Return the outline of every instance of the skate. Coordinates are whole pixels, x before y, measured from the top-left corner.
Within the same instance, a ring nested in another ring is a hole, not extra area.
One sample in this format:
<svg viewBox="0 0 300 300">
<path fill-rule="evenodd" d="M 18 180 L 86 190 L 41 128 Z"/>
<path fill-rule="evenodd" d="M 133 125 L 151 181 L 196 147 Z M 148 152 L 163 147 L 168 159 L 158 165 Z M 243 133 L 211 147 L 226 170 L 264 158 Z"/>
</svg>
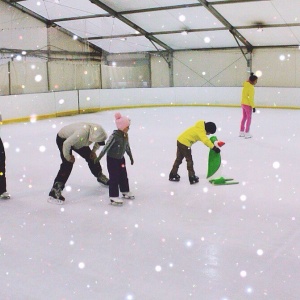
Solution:
<svg viewBox="0 0 300 300">
<path fill-rule="evenodd" d="M 0 197 L 1 200 L 6 200 L 10 199 L 11 196 L 10 195 L 8 192 L 5 192 L 1 194 Z"/>
<path fill-rule="evenodd" d="M 199 182 L 199 177 L 195 175 L 189 177 L 190 184 L 194 184 Z"/>
<path fill-rule="evenodd" d="M 240 131 L 239 136 L 240 137 L 245 137 L 245 133 L 242 131 Z"/>
<path fill-rule="evenodd" d="M 63 184 L 59 182 L 56 182 L 52 188 L 49 194 L 48 202 L 53 204 L 57 204 L 60 205 L 64 204 L 65 199 L 61 194 L 63 188 Z"/>
<path fill-rule="evenodd" d="M 111 205 L 118 206 L 122 206 L 123 204 L 123 200 L 121 198 L 117 197 L 110 197 L 110 199 Z"/>
<path fill-rule="evenodd" d="M 177 174 L 170 173 L 169 178 L 170 181 L 179 182 L 180 180 L 180 176 L 181 175 Z"/>
<path fill-rule="evenodd" d="M 251 136 L 250 132 L 246 133 L 245 134 L 245 139 L 247 139 L 252 138 L 252 134 Z"/>
<path fill-rule="evenodd" d="M 135 199 L 135 196 L 130 192 L 122 192 L 123 197 L 122 198 L 124 199 L 131 200 Z"/>
<path fill-rule="evenodd" d="M 109 184 L 109 179 L 102 173 L 100 173 L 97 178 L 97 180 L 98 182 L 103 184 L 104 185 L 108 186 Z"/>
</svg>

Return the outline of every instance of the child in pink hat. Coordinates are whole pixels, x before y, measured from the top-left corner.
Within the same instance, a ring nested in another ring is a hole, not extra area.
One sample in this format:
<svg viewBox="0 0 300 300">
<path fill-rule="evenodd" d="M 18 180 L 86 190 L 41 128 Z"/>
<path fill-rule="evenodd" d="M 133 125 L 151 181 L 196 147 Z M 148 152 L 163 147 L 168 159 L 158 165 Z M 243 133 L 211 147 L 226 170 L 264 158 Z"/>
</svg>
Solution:
<svg viewBox="0 0 300 300">
<path fill-rule="evenodd" d="M 103 156 L 107 153 L 107 167 L 109 174 L 110 179 L 109 182 L 109 197 L 112 205 L 123 205 L 123 199 L 134 199 L 134 195 L 130 192 L 125 159 L 124 157 L 125 151 L 130 159 L 132 166 L 134 162 L 131 151 L 128 138 L 128 132 L 130 125 L 130 120 L 127 116 L 122 116 L 118 111 L 115 115 L 115 123 L 117 127 L 117 130 L 114 130 L 112 134 L 109 138 L 95 162 L 100 161 Z M 119 196 L 119 188 L 123 197 L 121 199 Z"/>
</svg>

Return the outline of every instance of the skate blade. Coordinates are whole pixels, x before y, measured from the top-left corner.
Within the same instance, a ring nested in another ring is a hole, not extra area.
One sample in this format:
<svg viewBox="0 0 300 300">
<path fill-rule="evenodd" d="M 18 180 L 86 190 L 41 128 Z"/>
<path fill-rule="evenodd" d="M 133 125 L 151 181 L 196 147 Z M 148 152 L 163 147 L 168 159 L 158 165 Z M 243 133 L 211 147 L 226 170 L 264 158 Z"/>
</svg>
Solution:
<svg viewBox="0 0 300 300">
<path fill-rule="evenodd" d="M 127 196 L 122 196 L 122 199 L 129 200 L 134 200 L 135 198 L 135 196 L 133 196 L 127 197 L 129 196 L 125 197 Z"/>
<path fill-rule="evenodd" d="M 6 196 L 4 197 L 0 197 L 0 200 L 7 200 L 11 198 L 10 196 Z"/>
<path fill-rule="evenodd" d="M 65 201 L 58 199 L 56 199 L 50 196 L 47 201 L 49 203 L 59 205 L 63 205 Z"/>
<path fill-rule="evenodd" d="M 191 186 L 193 184 L 199 183 L 199 180 L 195 181 L 190 182 Z"/>
<path fill-rule="evenodd" d="M 179 182 L 181 180 L 179 179 L 169 179 L 169 181 L 175 182 Z"/>
<path fill-rule="evenodd" d="M 110 204 L 113 206 L 122 206 L 123 204 L 123 202 L 120 202 L 110 201 Z"/>
</svg>

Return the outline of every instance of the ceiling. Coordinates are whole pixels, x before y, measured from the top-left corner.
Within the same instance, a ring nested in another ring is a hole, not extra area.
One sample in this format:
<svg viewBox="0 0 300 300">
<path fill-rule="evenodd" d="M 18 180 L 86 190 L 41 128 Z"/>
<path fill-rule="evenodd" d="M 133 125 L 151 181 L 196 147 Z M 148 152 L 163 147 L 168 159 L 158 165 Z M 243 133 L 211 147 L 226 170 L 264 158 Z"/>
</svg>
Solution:
<svg viewBox="0 0 300 300">
<path fill-rule="evenodd" d="M 179 50 L 212 49 L 243 47 L 249 51 L 261 47 L 300 47 L 300 0 L 153 0 L 16 0 L 0 0 L 17 7 L 51 26 L 58 26 L 76 36 L 109 53 L 151 52 L 164 50 L 173 51 Z"/>
</svg>

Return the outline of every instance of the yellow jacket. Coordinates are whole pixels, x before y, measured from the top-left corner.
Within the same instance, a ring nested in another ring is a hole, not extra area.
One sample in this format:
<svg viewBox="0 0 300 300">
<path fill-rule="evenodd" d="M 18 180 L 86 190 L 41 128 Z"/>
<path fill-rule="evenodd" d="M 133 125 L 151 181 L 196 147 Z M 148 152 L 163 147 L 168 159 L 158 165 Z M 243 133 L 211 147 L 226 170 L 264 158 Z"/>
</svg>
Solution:
<svg viewBox="0 0 300 300">
<path fill-rule="evenodd" d="M 189 128 L 179 135 L 177 139 L 180 143 L 188 147 L 191 147 L 195 142 L 200 141 L 204 143 L 205 145 L 211 149 L 215 146 L 214 145 L 207 136 L 206 133 L 205 127 L 205 123 L 203 120 L 199 120 L 195 125 Z"/>
<path fill-rule="evenodd" d="M 243 85 L 242 94 L 241 104 L 247 105 L 252 107 L 253 108 L 255 107 L 254 98 L 254 85 L 252 85 L 249 81 L 245 81 Z"/>
</svg>

